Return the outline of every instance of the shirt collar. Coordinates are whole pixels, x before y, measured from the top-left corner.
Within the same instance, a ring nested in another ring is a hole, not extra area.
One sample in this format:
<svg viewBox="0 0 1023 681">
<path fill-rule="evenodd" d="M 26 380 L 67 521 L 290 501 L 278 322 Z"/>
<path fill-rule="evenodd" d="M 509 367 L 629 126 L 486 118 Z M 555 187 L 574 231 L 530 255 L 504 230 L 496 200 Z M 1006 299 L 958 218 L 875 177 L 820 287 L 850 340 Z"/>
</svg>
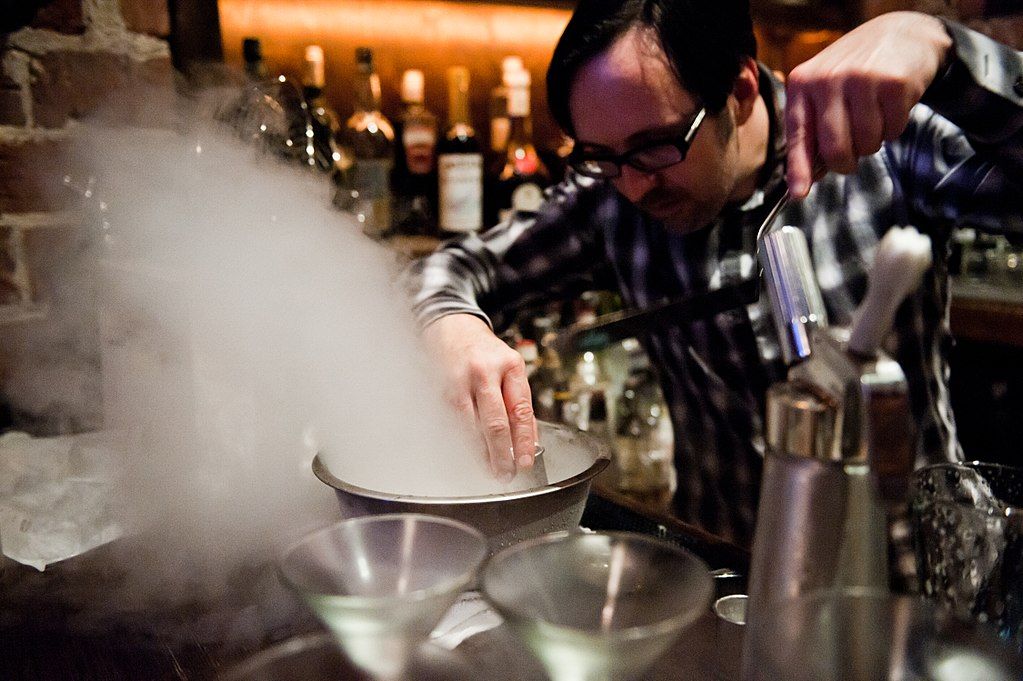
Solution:
<svg viewBox="0 0 1023 681">
<path fill-rule="evenodd" d="M 769 120 L 769 139 L 768 150 L 764 165 L 760 172 L 757 183 L 757 187 L 752 196 L 738 210 L 744 212 L 757 209 L 765 203 L 765 197 L 777 196 L 784 182 L 787 145 L 785 135 L 785 126 L 782 118 L 785 104 L 785 86 L 778 77 L 763 64 L 758 63 L 760 88 L 761 95 L 767 107 Z"/>
</svg>

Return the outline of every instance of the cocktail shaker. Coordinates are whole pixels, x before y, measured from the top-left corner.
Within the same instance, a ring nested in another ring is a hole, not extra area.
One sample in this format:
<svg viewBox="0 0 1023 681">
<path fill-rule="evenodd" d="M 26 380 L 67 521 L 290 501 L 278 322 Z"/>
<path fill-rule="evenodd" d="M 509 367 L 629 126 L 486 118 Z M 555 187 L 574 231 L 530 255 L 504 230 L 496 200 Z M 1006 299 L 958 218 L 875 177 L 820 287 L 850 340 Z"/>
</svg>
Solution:
<svg viewBox="0 0 1023 681">
<path fill-rule="evenodd" d="M 758 681 L 764 652 L 772 645 L 773 634 L 766 625 L 772 612 L 784 603 L 817 591 L 859 589 L 886 591 L 889 584 L 888 509 L 895 509 L 903 500 L 912 462 L 911 427 L 906 380 L 898 364 L 865 343 L 854 351 L 849 349 L 849 329 L 829 328 L 804 233 L 792 226 L 765 234 L 760 251 L 766 283 L 785 359 L 791 363 L 787 380 L 768 390 L 765 423 L 766 451 L 749 581 L 748 621 L 743 664 L 743 679 Z M 869 622 L 863 622 L 864 631 L 848 630 L 849 643 L 869 640 Z"/>
</svg>

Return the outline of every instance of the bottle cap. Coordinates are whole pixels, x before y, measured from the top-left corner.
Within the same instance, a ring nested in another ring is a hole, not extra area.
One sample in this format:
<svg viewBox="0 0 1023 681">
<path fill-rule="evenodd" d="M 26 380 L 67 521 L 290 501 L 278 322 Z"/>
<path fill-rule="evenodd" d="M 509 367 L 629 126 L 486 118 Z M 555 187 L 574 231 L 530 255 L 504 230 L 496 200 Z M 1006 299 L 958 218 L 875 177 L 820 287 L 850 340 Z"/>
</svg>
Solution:
<svg viewBox="0 0 1023 681">
<path fill-rule="evenodd" d="M 505 71 L 503 75 L 503 81 L 505 86 L 511 88 L 529 88 L 531 84 L 531 76 L 529 71 L 523 68 L 516 69 Z"/>
<path fill-rule="evenodd" d="M 307 85 L 315 87 L 323 88 L 325 81 L 325 61 L 323 48 L 318 45 L 308 45 L 305 50 L 305 70 L 303 78 L 303 82 Z"/>
<path fill-rule="evenodd" d="M 405 70 L 402 76 L 401 87 L 401 97 L 402 101 L 422 104 L 425 100 L 425 80 L 423 72 L 417 69 Z"/>
<path fill-rule="evenodd" d="M 503 58 L 501 64 L 502 75 L 515 71 L 524 70 L 524 63 L 521 57 L 514 55 L 510 55 Z"/>
<path fill-rule="evenodd" d="M 261 44 L 260 39 L 253 37 L 247 37 L 243 39 L 243 58 L 245 62 L 250 63 L 260 61 L 262 60 Z"/>
</svg>

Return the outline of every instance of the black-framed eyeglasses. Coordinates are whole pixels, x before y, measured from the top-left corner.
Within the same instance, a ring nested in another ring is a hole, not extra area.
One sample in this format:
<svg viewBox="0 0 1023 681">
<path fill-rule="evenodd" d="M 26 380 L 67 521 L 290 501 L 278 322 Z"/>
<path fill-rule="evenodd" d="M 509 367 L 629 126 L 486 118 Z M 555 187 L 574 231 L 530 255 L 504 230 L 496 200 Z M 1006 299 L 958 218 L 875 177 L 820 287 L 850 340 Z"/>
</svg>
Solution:
<svg viewBox="0 0 1023 681">
<path fill-rule="evenodd" d="M 672 140 L 658 140 L 639 146 L 619 155 L 607 152 L 596 152 L 585 147 L 577 147 L 569 157 L 569 162 L 575 171 L 584 176 L 600 179 L 620 178 L 623 165 L 628 165 L 642 172 L 654 172 L 671 166 L 683 161 L 701 124 L 706 116 L 706 107 L 700 107 L 687 131 L 682 135 Z"/>
</svg>

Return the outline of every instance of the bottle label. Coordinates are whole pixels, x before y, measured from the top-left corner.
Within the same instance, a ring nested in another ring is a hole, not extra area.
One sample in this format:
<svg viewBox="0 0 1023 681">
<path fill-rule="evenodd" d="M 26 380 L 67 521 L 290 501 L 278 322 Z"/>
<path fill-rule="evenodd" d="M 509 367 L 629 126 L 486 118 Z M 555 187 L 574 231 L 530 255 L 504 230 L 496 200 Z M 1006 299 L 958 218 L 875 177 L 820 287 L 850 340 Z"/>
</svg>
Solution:
<svg viewBox="0 0 1023 681">
<path fill-rule="evenodd" d="M 405 149 L 406 166 L 409 172 L 413 174 L 428 174 L 434 170 L 434 155 L 436 143 L 436 130 L 431 126 L 419 123 L 407 122 L 402 135 L 402 143 Z"/>
<path fill-rule="evenodd" d="M 527 117 L 530 113 L 530 91 L 528 87 L 510 87 L 508 93 L 508 100 L 507 109 L 509 117 Z"/>
<path fill-rule="evenodd" d="M 516 211 L 529 212 L 534 212 L 538 211 L 542 204 L 544 198 L 543 191 L 536 183 L 526 182 L 513 189 L 510 206 L 499 211 L 498 218 L 500 222 L 504 222 L 512 217 Z"/>
<path fill-rule="evenodd" d="M 391 171 L 392 163 L 390 159 L 357 159 L 354 166 L 353 188 L 359 192 L 363 198 L 373 198 L 386 197 L 389 192 L 389 176 Z"/>
<path fill-rule="evenodd" d="M 438 158 L 439 200 L 439 223 L 442 230 L 452 232 L 467 232 L 476 231 L 482 228 L 482 206 L 483 160 L 481 154 L 443 154 Z"/>
</svg>

